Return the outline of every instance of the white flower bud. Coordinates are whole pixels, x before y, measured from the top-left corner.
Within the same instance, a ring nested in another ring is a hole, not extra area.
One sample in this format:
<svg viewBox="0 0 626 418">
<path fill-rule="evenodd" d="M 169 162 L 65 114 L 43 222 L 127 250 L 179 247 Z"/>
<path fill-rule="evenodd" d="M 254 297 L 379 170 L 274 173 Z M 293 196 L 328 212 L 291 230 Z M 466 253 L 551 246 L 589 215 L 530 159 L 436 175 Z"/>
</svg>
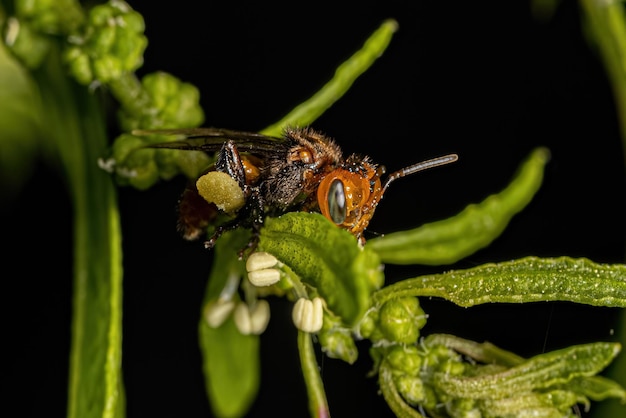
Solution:
<svg viewBox="0 0 626 418">
<path fill-rule="evenodd" d="M 204 309 L 204 317 L 208 325 L 212 328 L 216 328 L 222 325 L 234 309 L 236 303 L 230 300 L 217 299 L 217 300 L 209 302 Z"/>
<path fill-rule="evenodd" d="M 292 313 L 292 319 L 297 329 L 311 333 L 315 333 L 321 330 L 323 323 L 323 299 L 316 297 L 312 300 L 301 298 L 295 303 Z"/>
<path fill-rule="evenodd" d="M 276 283 L 280 280 L 280 271 L 276 269 L 266 269 L 250 272 L 248 272 L 248 278 L 251 283 L 255 286 L 260 287 L 268 286 L 272 285 Z"/>
<path fill-rule="evenodd" d="M 249 256 L 246 262 L 246 269 L 248 272 L 248 278 L 253 285 L 260 287 L 273 285 L 280 280 L 280 272 L 277 268 L 271 268 L 279 265 L 278 260 L 271 254 L 264 252 L 255 252 Z"/>
<path fill-rule="evenodd" d="M 260 251 L 250 254 L 246 262 L 246 270 L 249 272 L 266 269 L 276 266 L 279 263 L 276 257 L 269 253 Z"/>
<path fill-rule="evenodd" d="M 253 334 L 258 335 L 264 332 L 269 322 L 270 316 L 270 309 L 269 304 L 266 300 L 260 299 L 251 307 L 244 302 L 240 302 L 235 309 L 234 314 L 234 321 L 237 328 L 241 334 L 248 335 Z"/>
</svg>

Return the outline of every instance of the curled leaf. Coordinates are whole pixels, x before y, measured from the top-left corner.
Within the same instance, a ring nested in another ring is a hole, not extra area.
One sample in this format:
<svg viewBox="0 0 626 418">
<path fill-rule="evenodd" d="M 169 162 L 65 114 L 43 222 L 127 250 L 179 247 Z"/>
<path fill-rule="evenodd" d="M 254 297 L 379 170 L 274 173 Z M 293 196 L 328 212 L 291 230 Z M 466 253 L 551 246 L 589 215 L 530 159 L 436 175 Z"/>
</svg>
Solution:
<svg viewBox="0 0 626 418">
<path fill-rule="evenodd" d="M 526 361 L 503 372 L 469 377 L 454 376 L 446 373 L 434 373 L 434 384 L 440 390 L 453 397 L 473 399 L 502 399 L 526 392 L 545 389 L 558 385 L 566 384 L 575 378 L 594 375 L 605 368 L 619 352 L 621 348 L 620 344 L 614 343 L 594 343 L 574 346 L 538 355 Z"/>
</svg>

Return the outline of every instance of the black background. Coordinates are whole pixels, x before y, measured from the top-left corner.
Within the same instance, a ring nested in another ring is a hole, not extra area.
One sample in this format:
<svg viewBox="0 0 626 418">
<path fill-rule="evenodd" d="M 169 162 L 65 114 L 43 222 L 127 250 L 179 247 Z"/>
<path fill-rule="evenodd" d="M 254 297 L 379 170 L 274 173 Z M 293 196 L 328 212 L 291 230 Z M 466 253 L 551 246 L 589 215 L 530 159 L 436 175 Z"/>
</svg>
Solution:
<svg viewBox="0 0 626 418">
<path fill-rule="evenodd" d="M 207 125 L 243 130 L 259 130 L 277 120 L 316 91 L 386 18 L 395 18 L 400 26 L 387 51 L 345 96 L 312 125 L 338 140 L 345 153 L 365 153 L 392 171 L 421 160 L 452 152 L 461 155 L 458 163 L 397 181 L 389 190 L 370 225 L 369 236 L 405 229 L 450 216 L 506 186 L 521 162 L 535 146 L 547 146 L 552 154 L 541 191 L 526 210 L 514 218 L 506 231 L 493 244 L 451 267 L 386 267 L 387 281 L 531 255 L 587 257 L 597 262 L 624 262 L 626 220 L 624 161 L 611 89 L 602 65 L 584 37 L 577 2 L 565 1 L 548 23 L 533 19 L 528 1 L 454 2 L 399 1 L 327 2 L 159 2 L 143 0 L 129 3 L 144 16 L 149 43 L 140 75 L 161 69 L 199 87 Z M 211 256 L 199 243 L 185 243 L 175 231 L 175 205 L 184 179 L 176 179 L 145 192 L 119 189 L 124 239 L 124 320 L 123 365 L 129 417 L 210 417 L 204 390 L 197 336 L 197 323 Z M 25 416 L 63 416 L 65 411 L 71 312 L 71 207 L 61 177 L 43 164 L 19 196 L 2 211 L 12 248 L 33 259 L 25 263 L 11 256 L 6 271 L 16 271 L 6 295 L 20 302 L 7 319 L 18 325 L 8 343 L 18 348 L 10 364 L 17 372 L 11 383 L 20 393 L 33 394 L 28 402 L 15 398 Z M 487 340 L 527 356 L 573 344 L 617 338 L 610 335 L 618 311 L 563 303 L 483 306 L 463 310 L 439 299 L 421 301 L 430 319 L 423 333 L 444 332 L 479 341 Z M 262 387 L 249 416 L 307 416 L 307 402 L 299 368 L 294 329 L 290 321 L 290 306 L 282 300 L 272 300 L 272 322 L 262 338 Z M 337 417 L 362 415 L 391 416 L 373 379 L 365 376 L 370 366 L 366 344 L 361 344 L 361 356 L 354 366 L 319 356 L 332 414 Z M 39 205 L 41 193 L 56 193 L 43 219 Z"/>
</svg>

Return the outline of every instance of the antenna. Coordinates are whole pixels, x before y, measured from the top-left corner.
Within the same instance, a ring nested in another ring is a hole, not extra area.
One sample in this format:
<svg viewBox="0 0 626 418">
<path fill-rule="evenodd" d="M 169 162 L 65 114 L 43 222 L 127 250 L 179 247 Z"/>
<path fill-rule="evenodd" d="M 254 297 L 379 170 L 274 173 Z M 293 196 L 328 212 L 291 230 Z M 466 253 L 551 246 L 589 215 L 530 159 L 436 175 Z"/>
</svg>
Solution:
<svg viewBox="0 0 626 418">
<path fill-rule="evenodd" d="M 428 160 L 414 164 L 399 170 L 390 174 L 387 178 L 383 186 L 383 193 L 390 184 L 390 183 L 400 178 L 428 169 L 452 163 L 458 160 L 458 154 L 450 154 L 447 155 Z"/>
</svg>

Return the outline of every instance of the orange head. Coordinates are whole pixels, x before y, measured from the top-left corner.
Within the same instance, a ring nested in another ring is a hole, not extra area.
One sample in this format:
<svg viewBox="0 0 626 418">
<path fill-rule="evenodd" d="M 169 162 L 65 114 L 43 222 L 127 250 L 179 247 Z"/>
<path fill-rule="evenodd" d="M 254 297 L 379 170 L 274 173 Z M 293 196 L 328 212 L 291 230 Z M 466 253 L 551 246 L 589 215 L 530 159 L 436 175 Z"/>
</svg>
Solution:
<svg viewBox="0 0 626 418">
<path fill-rule="evenodd" d="M 415 164 L 390 174 L 383 185 L 380 178 L 385 171 L 384 167 L 373 164 L 367 157 L 361 158 L 352 154 L 341 166 L 331 171 L 320 181 L 317 191 L 317 199 L 320 210 L 323 215 L 340 227 L 346 229 L 358 238 L 360 242 L 364 244 L 363 232 L 368 225 L 378 204 L 390 183 L 397 179 L 416 172 L 453 162 L 459 158 L 456 154 L 452 154 Z"/>
<path fill-rule="evenodd" d="M 317 197 L 321 213 L 330 220 L 340 227 L 346 229 L 359 239 L 362 233 L 369 223 L 376 207 L 382 196 L 383 192 L 380 176 L 384 171 L 383 167 L 378 167 L 370 162 L 368 158 L 359 159 L 355 156 L 350 156 L 345 163 L 325 176 L 318 186 Z"/>
</svg>

